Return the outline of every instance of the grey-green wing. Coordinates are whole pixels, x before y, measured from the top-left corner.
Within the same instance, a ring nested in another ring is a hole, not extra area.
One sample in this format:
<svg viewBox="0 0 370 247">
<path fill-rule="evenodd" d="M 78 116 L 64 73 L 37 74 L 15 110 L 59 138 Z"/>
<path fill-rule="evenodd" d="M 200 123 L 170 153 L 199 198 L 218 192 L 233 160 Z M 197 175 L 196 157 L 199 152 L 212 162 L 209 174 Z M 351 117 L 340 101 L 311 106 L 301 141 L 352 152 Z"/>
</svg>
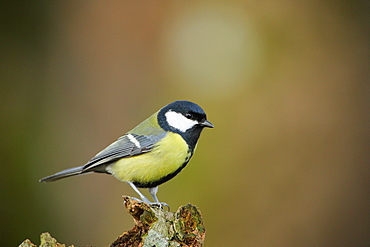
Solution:
<svg viewBox="0 0 370 247">
<path fill-rule="evenodd" d="M 95 156 L 84 166 L 83 171 L 85 172 L 92 171 L 101 172 L 105 172 L 106 165 L 117 160 L 122 158 L 134 156 L 149 152 L 153 149 L 156 143 L 166 135 L 166 131 L 160 135 L 146 135 L 126 134 L 100 152 Z M 129 139 L 129 135 L 131 135 Z M 134 141 L 132 141 L 134 137 Z"/>
</svg>

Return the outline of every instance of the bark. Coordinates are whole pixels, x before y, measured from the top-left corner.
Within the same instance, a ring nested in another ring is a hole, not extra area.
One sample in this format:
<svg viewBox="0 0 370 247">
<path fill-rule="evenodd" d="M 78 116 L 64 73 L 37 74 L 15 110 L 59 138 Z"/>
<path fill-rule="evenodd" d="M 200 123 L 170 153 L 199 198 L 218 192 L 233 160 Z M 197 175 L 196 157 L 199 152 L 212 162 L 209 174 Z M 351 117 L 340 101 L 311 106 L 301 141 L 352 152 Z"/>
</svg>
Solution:
<svg viewBox="0 0 370 247">
<path fill-rule="evenodd" d="M 124 204 L 128 213 L 133 217 L 135 224 L 133 229 L 125 232 L 112 243 L 109 247 L 199 247 L 203 246 L 205 237 L 205 230 L 200 211 L 196 206 L 189 204 L 182 206 L 175 212 L 169 212 L 158 206 L 146 204 L 130 197 L 124 196 Z M 56 239 L 52 238 L 49 233 L 43 233 L 40 237 L 41 243 L 39 247 L 65 247 L 65 245 L 58 243 Z M 18 247 L 38 247 L 27 239 Z"/>
<path fill-rule="evenodd" d="M 205 235 L 205 230 L 200 211 L 196 206 L 189 204 L 182 206 L 175 212 L 169 212 L 157 206 L 150 206 L 146 204 L 129 197 L 124 197 L 124 202 L 127 212 L 134 218 L 135 224 L 134 228 L 132 230 L 125 232 L 115 241 L 109 246 L 114 247 L 163 247 L 168 246 L 175 247 L 199 247 L 203 246 Z"/>
</svg>

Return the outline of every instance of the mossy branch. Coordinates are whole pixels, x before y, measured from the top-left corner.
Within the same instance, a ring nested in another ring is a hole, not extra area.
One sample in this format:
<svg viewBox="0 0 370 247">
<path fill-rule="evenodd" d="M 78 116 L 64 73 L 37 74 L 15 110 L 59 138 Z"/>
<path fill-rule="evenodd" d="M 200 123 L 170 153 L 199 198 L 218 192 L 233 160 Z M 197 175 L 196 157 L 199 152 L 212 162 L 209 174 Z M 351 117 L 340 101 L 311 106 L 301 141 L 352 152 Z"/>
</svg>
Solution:
<svg viewBox="0 0 370 247">
<path fill-rule="evenodd" d="M 110 247 L 150 247 L 154 246 L 159 247 L 199 247 L 203 246 L 205 235 L 205 230 L 200 211 L 196 206 L 189 204 L 182 206 L 175 212 L 170 212 L 156 206 L 151 206 L 130 197 L 124 196 L 124 204 L 128 213 L 134 218 L 135 226 L 130 230 L 125 232 L 112 243 Z M 49 246 L 65 247 L 60 244 L 47 233 L 41 234 L 41 242 L 40 247 Z M 37 247 L 28 240 L 25 240 L 19 247 Z M 49 241 L 48 243 L 45 238 Z"/>
</svg>

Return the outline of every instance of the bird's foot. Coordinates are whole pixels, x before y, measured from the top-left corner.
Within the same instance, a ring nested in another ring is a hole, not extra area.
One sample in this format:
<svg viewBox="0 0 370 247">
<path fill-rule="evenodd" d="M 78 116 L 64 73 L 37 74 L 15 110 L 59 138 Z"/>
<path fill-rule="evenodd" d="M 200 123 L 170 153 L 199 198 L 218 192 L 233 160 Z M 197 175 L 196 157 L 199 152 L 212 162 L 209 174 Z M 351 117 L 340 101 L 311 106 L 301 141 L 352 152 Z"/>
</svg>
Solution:
<svg viewBox="0 0 370 247">
<path fill-rule="evenodd" d="M 163 202 L 153 202 L 149 201 L 146 197 L 144 198 L 139 199 L 135 197 L 132 197 L 133 199 L 147 204 L 151 206 L 156 206 L 162 209 L 165 207 L 169 208 L 168 209 L 168 211 L 170 211 L 170 207 L 167 203 Z"/>
<path fill-rule="evenodd" d="M 170 211 L 170 207 L 167 203 L 163 202 L 149 202 L 151 203 L 147 203 L 152 206 L 157 206 L 162 209 L 165 207 L 167 207 L 168 211 Z"/>
</svg>

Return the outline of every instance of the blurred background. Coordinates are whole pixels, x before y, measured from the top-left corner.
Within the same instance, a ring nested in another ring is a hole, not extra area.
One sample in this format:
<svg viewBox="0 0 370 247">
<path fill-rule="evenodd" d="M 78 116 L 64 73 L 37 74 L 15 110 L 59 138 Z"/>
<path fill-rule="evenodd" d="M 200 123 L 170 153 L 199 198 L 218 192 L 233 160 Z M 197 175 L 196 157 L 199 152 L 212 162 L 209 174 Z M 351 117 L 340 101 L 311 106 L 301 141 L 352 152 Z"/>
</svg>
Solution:
<svg viewBox="0 0 370 247">
<path fill-rule="evenodd" d="M 369 1 L 255 1 L 80 1 L 2 1 L 0 9 L 0 87 L 1 165 L 0 246 L 18 246 L 26 237 L 38 245 L 41 232 L 49 231 L 59 242 L 79 246 L 107 246 L 123 232 L 132 228 L 133 222 L 123 207 L 122 195 L 137 196 L 130 187 L 107 175 L 95 174 L 68 179 L 49 184 L 40 184 L 38 180 L 63 169 L 82 165 L 98 152 L 160 108 L 175 100 L 191 100 L 203 106 L 215 128 L 204 130 L 192 161 L 176 178 L 160 186 L 158 196 L 175 210 L 180 206 L 189 203 L 197 205 L 202 212 L 207 232 L 205 246 L 370 246 L 369 147 Z"/>
</svg>

